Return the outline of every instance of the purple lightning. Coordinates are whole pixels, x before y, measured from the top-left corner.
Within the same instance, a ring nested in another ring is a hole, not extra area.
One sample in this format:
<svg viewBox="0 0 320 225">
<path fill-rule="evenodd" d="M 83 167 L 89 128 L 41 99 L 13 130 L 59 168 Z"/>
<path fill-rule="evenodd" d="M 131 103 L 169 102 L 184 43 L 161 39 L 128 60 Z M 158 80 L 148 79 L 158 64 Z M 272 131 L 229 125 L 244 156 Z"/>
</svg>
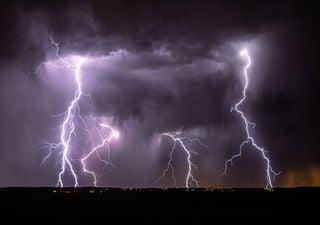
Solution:
<svg viewBox="0 0 320 225">
<path fill-rule="evenodd" d="M 87 169 L 86 160 L 95 152 L 99 160 L 105 163 L 109 163 L 107 161 L 102 159 L 99 154 L 99 149 L 106 146 L 108 150 L 108 158 L 110 155 L 109 142 L 114 138 L 118 138 L 120 133 L 105 123 L 99 123 L 95 117 L 90 116 L 90 119 L 99 126 L 94 126 L 96 130 L 95 134 L 92 130 L 89 130 L 87 121 L 81 115 L 79 103 L 82 96 L 90 96 L 82 91 L 81 74 L 81 67 L 88 59 L 81 57 L 75 57 L 75 62 L 71 63 L 59 56 L 59 44 L 54 41 L 51 34 L 50 38 L 52 46 L 55 48 L 55 54 L 60 63 L 58 64 L 50 62 L 41 62 L 34 72 L 38 73 L 42 65 L 52 66 L 58 68 L 64 68 L 71 69 L 73 72 L 76 85 L 76 88 L 73 99 L 65 112 L 61 114 L 65 116 L 61 126 L 60 140 L 59 143 L 50 143 L 44 140 L 44 144 L 48 147 L 49 153 L 43 158 L 42 164 L 49 158 L 54 150 L 61 149 L 59 153 L 61 156 L 61 165 L 58 177 L 57 186 L 64 187 L 63 178 L 67 170 L 69 170 L 74 180 L 74 187 L 78 187 L 79 185 L 77 173 L 72 163 L 73 159 L 70 158 L 71 142 L 72 137 L 77 135 L 75 134 L 76 126 L 76 117 L 83 123 L 85 131 L 88 135 L 92 145 L 92 147 L 88 154 L 81 158 L 81 162 L 84 172 L 92 175 L 94 179 L 94 185 L 97 186 L 97 177 L 95 173 Z M 94 146 L 93 135 L 98 133 L 101 140 L 102 140 L 100 144 Z M 101 130 L 105 129 L 109 129 L 111 132 L 104 138 Z"/>
<path fill-rule="evenodd" d="M 242 148 L 243 148 L 245 144 L 247 144 L 251 143 L 251 144 L 256 150 L 260 152 L 262 156 L 266 163 L 266 177 L 267 181 L 266 188 L 273 188 L 272 179 L 271 180 L 271 176 L 272 174 L 274 180 L 276 178 L 275 177 L 281 173 L 281 172 L 276 173 L 270 165 L 271 161 L 266 154 L 267 153 L 263 148 L 258 146 L 255 142 L 254 138 L 252 137 L 250 133 L 249 126 L 252 126 L 253 129 L 256 125 L 256 124 L 249 121 L 244 114 L 244 112 L 239 109 L 239 107 L 245 100 L 247 96 L 246 97 L 246 93 L 248 86 L 249 82 L 248 75 L 248 69 L 250 68 L 251 64 L 251 60 L 247 49 L 244 49 L 240 51 L 240 56 L 245 57 L 247 61 L 247 63 L 245 67 L 244 68 L 243 75 L 245 79 L 245 84 L 243 88 L 242 94 L 242 98 L 240 100 L 235 106 L 231 108 L 231 112 L 236 111 L 241 117 L 245 125 L 246 136 L 246 140 L 242 142 L 239 148 L 239 153 L 234 155 L 229 159 L 225 162 L 225 168 L 223 174 L 223 175 L 227 174 L 228 166 L 229 163 L 232 167 L 233 161 L 235 159 L 241 157 L 242 153 Z"/>
<path fill-rule="evenodd" d="M 78 64 L 75 67 L 75 77 L 77 86 L 77 90 L 75 92 L 75 96 L 68 108 L 67 113 L 67 115 L 62 125 L 60 140 L 63 146 L 63 153 L 61 165 L 61 169 L 58 176 L 58 184 L 56 185 L 61 185 L 59 186 L 63 187 L 62 176 L 64 175 L 66 168 L 66 164 L 67 164 L 71 171 L 72 175 L 74 178 L 75 182 L 74 186 L 76 187 L 79 186 L 78 181 L 77 175 L 76 175 L 69 158 L 69 154 L 71 137 L 74 133 L 75 127 L 73 119 L 75 110 L 76 110 L 76 106 L 78 106 L 78 101 L 80 100 L 82 93 L 80 78 L 80 72 L 81 66 L 85 60 L 81 59 L 80 59 Z"/>
<path fill-rule="evenodd" d="M 91 174 L 94 180 L 94 186 L 97 186 L 97 177 L 95 173 L 95 172 L 88 170 L 86 165 L 85 163 L 88 158 L 93 154 L 96 153 L 97 157 L 103 162 L 107 165 L 110 164 L 110 149 L 109 145 L 110 141 L 114 138 L 119 138 L 120 135 L 118 131 L 114 130 L 111 126 L 107 125 L 108 124 L 98 122 L 95 118 L 91 118 L 97 123 L 98 126 L 97 131 L 101 140 L 101 143 L 97 145 L 94 145 L 92 135 L 90 135 L 93 146 L 89 153 L 82 158 L 81 157 L 81 161 L 83 168 L 83 172 L 90 174 Z M 107 149 L 108 155 L 108 161 L 102 159 L 99 154 L 99 150 L 103 148 L 104 147 L 108 148 Z M 107 137 L 103 138 L 103 137 L 99 128 L 105 129 L 109 130 L 109 134 Z"/>
<path fill-rule="evenodd" d="M 181 132 L 176 132 L 173 134 L 167 133 L 163 133 L 162 136 L 167 137 L 168 137 L 173 141 L 173 145 L 169 154 L 169 160 L 165 169 L 162 174 L 158 179 L 158 181 L 161 179 L 165 179 L 166 174 L 171 170 L 171 177 L 174 182 L 174 186 L 176 186 L 177 181 L 175 177 L 175 172 L 174 168 L 172 164 L 173 158 L 173 154 L 176 148 L 177 148 L 177 144 L 180 144 L 182 150 L 186 153 L 187 157 L 186 159 L 188 167 L 185 182 L 185 187 L 187 188 L 194 183 L 197 187 L 199 186 L 199 182 L 194 176 L 192 173 L 192 168 L 197 169 L 197 166 L 192 162 L 191 158 L 191 154 L 193 154 L 197 155 L 198 153 L 194 151 L 187 149 L 189 148 L 185 145 L 192 143 L 193 142 L 197 142 L 202 146 L 206 148 L 208 148 L 207 146 L 200 142 L 200 140 L 196 138 L 190 138 L 185 136 L 181 136 Z"/>
</svg>

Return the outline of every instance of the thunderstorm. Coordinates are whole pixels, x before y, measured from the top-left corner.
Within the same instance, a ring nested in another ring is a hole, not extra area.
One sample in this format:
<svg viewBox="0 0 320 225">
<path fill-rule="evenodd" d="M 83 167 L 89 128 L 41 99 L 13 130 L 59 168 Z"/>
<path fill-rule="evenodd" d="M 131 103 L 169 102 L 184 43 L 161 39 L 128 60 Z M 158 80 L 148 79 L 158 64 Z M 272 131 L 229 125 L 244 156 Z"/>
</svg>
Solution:
<svg viewBox="0 0 320 225">
<path fill-rule="evenodd" d="M 274 178 L 282 172 L 275 172 L 271 166 L 271 161 L 267 155 L 267 153 L 264 148 L 261 147 L 257 145 L 255 141 L 250 132 L 250 127 L 255 128 L 256 124 L 252 122 L 249 121 L 245 115 L 244 112 L 239 109 L 240 105 L 245 101 L 247 96 L 246 95 L 247 89 L 249 84 L 248 71 L 251 65 L 251 59 L 249 53 L 247 49 L 244 49 L 240 51 L 240 56 L 245 58 L 247 62 L 247 63 L 244 68 L 243 75 L 245 82 L 242 92 L 242 97 L 239 102 L 236 103 L 234 107 L 231 108 L 231 112 L 236 111 L 241 117 L 245 126 L 246 138 L 240 145 L 238 153 L 234 155 L 229 159 L 225 162 L 225 168 L 222 174 L 223 175 L 227 174 L 228 167 L 229 163 L 232 167 L 233 161 L 233 160 L 242 156 L 242 152 L 243 148 L 246 144 L 251 144 L 253 148 L 257 150 L 261 155 L 265 161 L 266 165 L 265 174 L 266 172 L 266 177 L 267 181 L 266 188 L 272 188 L 273 186 L 272 181 Z"/>
<path fill-rule="evenodd" d="M 81 70 L 82 65 L 88 60 L 83 57 L 76 57 L 76 62 L 71 63 L 64 59 L 59 54 L 59 44 L 54 41 L 52 35 L 50 37 L 51 43 L 55 48 L 55 54 L 60 63 L 44 62 L 40 63 L 35 72 L 38 73 L 42 65 L 46 65 L 61 68 L 65 68 L 70 69 L 73 74 L 76 85 L 76 89 L 74 93 L 74 97 L 65 112 L 61 114 L 65 118 L 60 126 L 60 141 L 57 143 L 52 143 L 45 141 L 42 143 L 47 146 L 49 151 L 48 155 L 45 156 L 42 164 L 49 158 L 54 150 L 59 150 L 60 159 L 60 169 L 58 173 L 58 177 L 57 186 L 64 187 L 63 177 L 65 176 L 67 171 L 70 171 L 74 181 L 74 188 L 79 186 L 78 176 L 76 171 L 72 162 L 76 161 L 70 157 L 70 152 L 72 149 L 72 138 L 76 136 L 75 129 L 80 126 L 78 120 L 83 126 L 85 131 L 88 135 L 92 147 L 90 151 L 80 159 L 84 174 L 85 173 L 90 174 L 93 178 L 93 182 L 94 186 L 97 186 L 97 176 L 95 172 L 90 170 L 86 164 L 86 161 L 95 153 L 96 157 L 103 163 L 112 165 L 110 158 L 110 149 L 109 145 L 113 138 L 117 138 L 120 136 L 119 132 L 109 125 L 98 121 L 99 120 L 91 115 L 85 118 L 81 115 L 79 102 L 82 96 L 90 96 L 83 92 L 81 78 L 82 77 Z M 108 155 L 108 160 L 102 159 L 99 153 L 103 148 L 107 149 Z M 100 140 L 99 144 L 94 144 L 93 133 L 94 131 L 99 134 Z M 92 129 L 88 129 L 88 119 L 92 120 L 94 125 Z M 104 130 L 108 130 L 110 132 L 105 136 L 102 135 L 105 134 Z"/>
</svg>

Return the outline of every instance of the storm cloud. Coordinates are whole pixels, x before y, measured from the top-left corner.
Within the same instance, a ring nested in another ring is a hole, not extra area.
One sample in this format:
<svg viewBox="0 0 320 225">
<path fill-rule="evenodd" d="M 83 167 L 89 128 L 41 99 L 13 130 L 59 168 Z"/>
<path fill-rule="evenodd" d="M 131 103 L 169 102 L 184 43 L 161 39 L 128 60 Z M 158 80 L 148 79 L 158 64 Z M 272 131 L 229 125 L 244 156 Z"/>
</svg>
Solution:
<svg viewBox="0 0 320 225">
<path fill-rule="evenodd" d="M 44 165 L 39 165 L 46 152 L 39 143 L 43 140 L 57 141 L 61 118 L 52 116 L 63 112 L 72 98 L 75 87 L 71 70 L 42 66 L 38 73 L 33 73 L 41 61 L 56 60 L 55 51 L 50 42 L 50 34 L 59 45 L 61 57 L 80 55 L 89 59 L 81 68 L 83 90 L 91 96 L 81 99 L 80 105 L 83 116 L 106 117 L 121 133 L 120 139 L 111 145 L 113 167 L 104 168 L 100 165 L 91 164 L 99 171 L 99 186 L 130 187 L 171 186 L 171 180 L 156 182 L 165 168 L 173 142 L 160 135 L 164 132 L 182 131 L 187 135 L 198 138 L 207 145 L 208 149 L 196 144 L 191 147 L 199 154 L 192 157 L 198 169 L 193 172 L 203 186 L 265 186 L 264 164 L 259 154 L 251 148 L 246 148 L 243 157 L 237 160 L 227 176 L 219 176 L 223 172 L 225 160 L 238 151 L 239 145 L 245 137 L 242 121 L 236 114 L 230 113 L 230 109 L 240 98 L 243 85 L 241 74 L 244 63 L 237 52 L 244 47 L 249 48 L 252 59 L 248 97 L 242 108 L 251 120 L 258 124 L 253 133 L 258 143 L 267 149 L 275 169 L 284 173 L 276 179 L 275 185 L 314 185 L 319 181 L 309 180 L 302 183 L 293 178 L 295 173 L 301 177 L 302 171 L 319 171 L 319 154 L 317 144 L 319 121 L 316 105 L 318 97 L 317 85 L 319 81 L 317 74 L 316 49 L 318 38 L 314 31 L 312 23 L 316 20 L 316 13 L 312 6 L 298 5 L 284 1 L 274 1 L 267 3 L 260 1 L 241 3 L 202 1 L 179 1 L 171 2 L 123 1 L 97 1 L 29 3 L 19 2 L 3 3 L 0 27 L 2 31 L 0 57 L 0 100 L 2 104 L 0 112 L 0 186 L 52 186 L 56 184 L 57 156 L 53 155 Z M 177 150 L 174 162 L 178 186 L 183 186 L 186 170 L 185 155 Z M 81 174 L 81 185 L 91 185 L 91 178 Z M 75 168 L 80 169 L 81 165 L 76 161 Z"/>
</svg>

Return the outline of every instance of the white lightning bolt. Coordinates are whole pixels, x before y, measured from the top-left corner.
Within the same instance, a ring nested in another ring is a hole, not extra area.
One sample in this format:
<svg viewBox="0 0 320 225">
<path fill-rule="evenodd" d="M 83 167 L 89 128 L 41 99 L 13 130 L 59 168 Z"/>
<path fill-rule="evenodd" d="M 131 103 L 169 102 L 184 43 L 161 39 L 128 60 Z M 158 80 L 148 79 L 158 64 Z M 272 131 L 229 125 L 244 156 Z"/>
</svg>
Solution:
<svg viewBox="0 0 320 225">
<path fill-rule="evenodd" d="M 185 145 L 192 143 L 193 142 L 197 142 L 202 146 L 206 148 L 208 148 L 209 147 L 200 142 L 200 140 L 196 138 L 190 138 L 185 136 L 181 136 L 181 132 L 175 132 L 174 134 L 166 133 L 162 133 L 163 136 L 171 138 L 173 142 L 173 145 L 169 154 L 169 160 L 165 169 L 162 174 L 158 179 L 158 181 L 161 179 L 165 179 L 166 174 L 171 170 L 171 177 L 174 182 L 174 186 L 176 186 L 177 181 L 175 177 L 175 171 L 173 165 L 172 167 L 173 154 L 177 146 L 179 143 L 182 149 L 185 153 L 186 153 L 187 157 L 186 159 L 188 167 L 187 168 L 187 174 L 185 180 L 185 187 L 187 188 L 194 183 L 198 188 L 199 184 L 199 183 L 192 173 L 192 168 L 197 169 L 196 165 L 192 162 L 191 158 L 191 154 L 195 154 L 197 155 L 198 153 L 188 149 L 189 148 Z"/>
<path fill-rule="evenodd" d="M 79 186 L 77 176 L 73 168 L 69 158 L 70 143 L 72 135 L 74 134 L 75 127 L 73 119 L 77 104 L 81 97 L 82 93 L 80 78 L 80 68 L 84 61 L 82 58 L 79 63 L 76 65 L 75 76 L 77 87 L 74 98 L 69 106 L 67 111 L 67 115 L 62 125 L 60 140 L 63 146 L 63 154 L 62 158 L 61 169 L 58 176 L 58 184 L 56 185 L 61 185 L 59 186 L 63 187 L 62 176 L 64 175 L 66 168 L 66 164 L 67 164 L 74 178 L 75 182 L 74 186 L 76 187 Z"/>
<path fill-rule="evenodd" d="M 81 115 L 79 103 L 80 100 L 83 95 L 89 96 L 82 91 L 81 74 L 81 67 L 88 59 L 81 57 L 76 57 L 76 63 L 71 63 L 59 56 L 59 44 L 54 41 L 51 34 L 50 38 L 52 46 L 55 48 L 55 54 L 60 63 L 58 64 L 50 62 L 41 62 L 36 69 L 35 73 L 38 73 L 42 65 L 52 66 L 58 68 L 65 68 L 73 70 L 76 87 L 74 96 L 65 113 L 60 114 L 65 116 L 61 126 L 60 140 L 59 143 L 50 143 L 44 140 L 42 144 L 48 146 L 49 153 L 43 158 L 42 164 L 49 158 L 54 150 L 63 149 L 59 153 L 61 156 L 61 165 L 58 177 L 57 186 L 63 187 L 63 177 L 68 169 L 69 169 L 74 180 L 74 187 L 78 187 L 79 185 L 77 174 L 72 163 L 72 159 L 70 158 L 71 142 L 72 137 L 76 135 L 75 131 L 76 127 L 76 117 L 83 123 L 85 131 L 88 135 L 93 147 L 88 154 L 81 158 L 81 163 L 83 167 L 83 172 L 91 174 L 94 179 L 94 184 L 96 187 L 97 183 L 96 174 L 92 171 L 88 170 L 85 161 L 95 152 L 100 161 L 108 163 L 100 157 L 98 150 L 106 145 L 109 153 L 109 143 L 111 139 L 119 137 L 119 132 L 115 130 L 109 125 L 102 123 L 98 123 L 98 126 L 94 126 L 102 141 L 101 143 L 95 146 L 93 140 L 93 132 L 88 127 L 86 120 Z M 112 131 L 105 139 L 103 136 L 101 130 L 107 128 Z M 97 119 L 90 115 L 90 119 L 97 123 Z"/>
<path fill-rule="evenodd" d="M 86 173 L 91 174 L 94 180 L 94 186 L 97 186 L 97 177 L 95 173 L 95 172 L 88 170 L 86 165 L 85 163 L 88 158 L 93 154 L 96 153 L 96 154 L 100 161 L 104 162 L 107 166 L 109 164 L 113 165 L 112 164 L 110 161 L 110 149 L 109 145 L 110 141 L 114 138 L 119 138 L 120 135 L 118 131 L 114 129 L 110 126 L 104 123 L 100 123 L 94 118 L 92 118 L 98 125 L 97 131 L 99 134 L 101 141 L 101 143 L 97 145 L 94 145 L 87 155 L 85 155 L 82 159 L 81 157 L 81 162 L 83 167 L 83 171 Z M 99 150 L 103 148 L 104 147 L 106 147 L 108 154 L 108 161 L 102 159 L 99 154 Z M 108 136 L 104 138 L 103 137 L 100 132 L 100 129 L 98 128 L 107 129 L 110 131 L 110 132 Z M 91 139 L 92 141 L 93 144 L 93 139 Z"/>
<path fill-rule="evenodd" d="M 243 75 L 245 79 L 245 84 L 243 88 L 242 95 L 242 97 L 239 102 L 235 104 L 235 106 L 231 108 L 231 112 L 236 111 L 241 117 L 245 125 L 246 136 L 246 140 L 242 142 L 239 148 L 239 153 L 234 155 L 229 159 L 225 162 L 225 168 L 223 174 L 224 176 L 227 172 L 229 163 L 232 167 L 233 161 L 233 160 L 239 157 L 241 157 L 242 153 L 242 148 L 243 148 L 245 144 L 247 144 L 251 143 L 251 144 L 256 150 L 260 152 L 262 156 L 266 163 L 266 177 L 267 181 L 266 188 L 272 188 L 273 186 L 272 182 L 271 175 L 273 175 L 273 179 L 276 179 L 274 178 L 282 172 L 280 172 L 276 173 L 271 166 L 271 161 L 266 154 L 267 153 L 263 148 L 258 146 L 255 142 L 254 138 L 252 137 L 250 133 L 249 126 L 252 126 L 253 129 L 256 125 L 256 124 L 249 121 L 244 114 L 239 108 L 239 107 L 245 100 L 247 96 L 246 97 L 246 93 L 248 86 L 249 82 L 248 75 L 248 69 L 249 69 L 251 65 L 251 61 L 248 50 L 244 49 L 240 51 L 240 56 L 245 57 L 247 61 L 247 63 L 245 67 L 244 68 Z"/>
</svg>

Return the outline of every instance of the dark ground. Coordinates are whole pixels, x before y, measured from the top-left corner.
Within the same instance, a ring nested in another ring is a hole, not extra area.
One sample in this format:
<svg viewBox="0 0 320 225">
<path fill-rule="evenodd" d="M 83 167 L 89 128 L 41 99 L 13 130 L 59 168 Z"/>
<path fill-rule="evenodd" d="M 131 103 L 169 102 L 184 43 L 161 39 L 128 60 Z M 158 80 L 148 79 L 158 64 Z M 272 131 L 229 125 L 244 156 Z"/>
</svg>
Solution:
<svg viewBox="0 0 320 225">
<path fill-rule="evenodd" d="M 90 225 L 97 224 L 153 224 L 157 223 L 166 224 L 199 224 L 203 222 L 210 224 L 230 224 L 232 220 L 240 224 L 246 224 L 250 223 L 257 224 L 280 224 L 286 224 L 290 221 L 300 221 L 304 224 L 312 224 L 308 222 L 319 220 L 319 198 L 320 188 L 292 188 L 288 189 L 278 188 L 272 190 L 256 189 L 122 189 L 88 188 L 5 188 L 0 189 L 1 215 L 12 220 L 35 221 L 46 222 L 42 224 L 86 224 Z M 221 223 L 218 221 L 226 221 Z"/>
</svg>

